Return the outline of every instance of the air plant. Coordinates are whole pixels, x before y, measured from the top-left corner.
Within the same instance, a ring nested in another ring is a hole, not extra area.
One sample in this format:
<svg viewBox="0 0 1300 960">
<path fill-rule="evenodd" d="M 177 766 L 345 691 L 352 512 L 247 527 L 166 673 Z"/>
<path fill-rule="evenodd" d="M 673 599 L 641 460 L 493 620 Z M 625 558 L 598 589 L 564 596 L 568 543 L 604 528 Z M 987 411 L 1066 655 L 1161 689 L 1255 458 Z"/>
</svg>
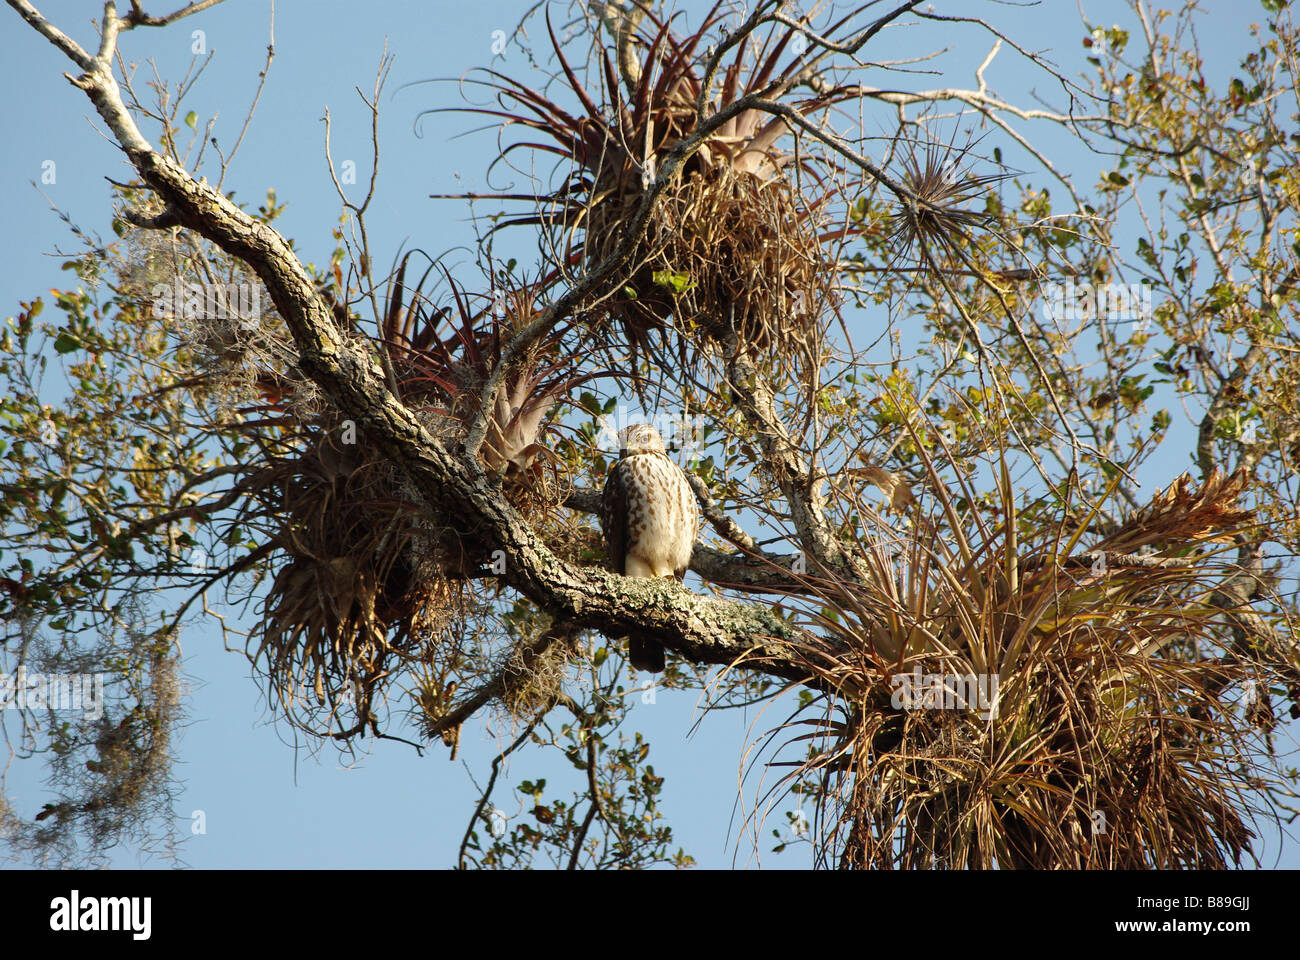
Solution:
<svg viewBox="0 0 1300 960">
<path fill-rule="evenodd" d="M 797 155 L 785 141 L 792 132 L 786 119 L 753 107 L 739 112 L 704 140 L 662 192 L 650 222 L 627 267 L 606 293 L 605 306 L 617 324 L 594 328 L 612 354 L 651 347 L 651 334 L 674 335 L 679 353 L 716 351 L 730 343 L 754 355 L 803 357 L 816 365 L 827 308 L 834 306 L 834 257 L 824 248 L 825 210 L 841 168 L 814 149 Z M 582 109 L 574 113 L 517 80 L 491 70 L 483 84 L 495 92 L 496 106 L 456 108 L 526 128 L 545 139 L 516 141 L 502 147 L 503 160 L 521 149 L 557 155 L 573 165 L 560 188 L 549 193 L 494 196 L 530 202 L 533 212 L 505 219 L 499 226 L 541 225 L 552 229 L 560 268 L 591 268 L 619 249 L 626 225 L 657 175 L 657 161 L 698 130 L 697 106 L 716 44 L 725 42 L 720 27 L 727 8 L 718 3 L 691 35 L 679 36 L 666 20 L 640 5 L 619 31 L 618 69 L 595 34 L 596 83 L 586 84 L 575 72 L 552 30 L 551 39 L 564 79 Z M 786 54 L 798 30 L 781 26 L 762 40 L 749 35 L 727 50 L 705 96 L 704 119 L 755 92 L 812 117 L 851 93 L 809 76 L 808 53 Z M 796 176 L 820 185 L 821 197 L 808 201 L 794 183 Z M 796 98 L 795 87 L 817 80 L 824 92 Z"/>
<path fill-rule="evenodd" d="M 1021 522 L 1004 468 L 995 524 L 955 506 L 959 497 L 978 502 L 963 482 L 960 495 L 935 484 L 939 519 L 930 522 L 915 511 L 912 532 L 898 533 L 881 524 L 860 541 L 866 580 L 809 579 L 840 618 L 811 616 L 810 627 L 841 642 L 847 654 L 834 660 L 811 655 L 809 664 L 829 695 L 809 703 L 784 728 L 801 751 L 816 740 L 778 787 L 819 795 L 818 853 L 829 865 L 881 868 L 1221 868 L 1251 858 L 1255 850 L 1250 794 L 1268 779 L 1253 761 L 1252 736 L 1267 735 L 1271 710 L 1235 704 L 1224 693 L 1238 686 L 1254 690 L 1262 703 L 1279 684 L 1299 692 L 1300 665 L 1258 637 L 1247 646 L 1233 641 L 1232 622 L 1215 598 L 1233 568 L 1217 544 L 1248 532 L 1252 514 L 1238 506 L 1242 478 L 1211 475 L 1198 489 L 1184 476 L 1103 539 L 1084 548 L 1088 521 Z M 947 702 L 897 696 L 917 675 L 941 679 Z M 968 678 L 983 678 L 980 700 Z"/>
<path fill-rule="evenodd" d="M 286 713 L 311 731 L 345 740 L 376 725 L 376 705 L 387 679 L 404 659 L 423 660 L 437 651 L 440 631 L 455 615 L 462 587 L 455 580 L 421 562 L 418 550 L 418 510 L 403 494 L 395 469 L 367 445 L 341 443 L 342 430 L 318 424 L 302 454 L 277 462 L 263 489 L 270 499 L 278 499 L 282 526 L 273 541 L 287 559 L 278 568 L 267 597 L 252 659 L 266 674 L 275 699 Z M 325 710 L 327 722 L 306 720 Z"/>
<path fill-rule="evenodd" d="M 961 246 L 975 243 L 974 231 L 988 227 L 994 218 L 984 211 L 972 209 L 967 205 L 984 197 L 990 186 L 1006 178 L 1004 173 L 977 175 L 962 170 L 961 160 L 966 151 L 954 151 L 951 147 L 931 142 L 926 144 L 923 155 L 914 144 L 903 159 L 901 181 L 915 196 L 901 198 L 891 221 L 890 242 L 899 256 L 908 251 L 919 257 L 925 266 L 938 270 L 942 257 L 959 260 Z"/>
<path fill-rule="evenodd" d="M 318 400 L 319 411 L 294 417 L 269 417 L 254 426 L 271 466 L 259 478 L 253 496 L 274 528 L 271 541 L 285 559 L 277 568 L 249 656 L 266 673 L 275 701 L 304 728 L 344 740 L 378 725 L 377 711 L 390 681 L 405 664 L 441 687 L 453 683 L 470 652 L 458 631 L 475 602 L 466 580 L 480 576 L 489 558 L 444 504 L 426 502 L 363 431 L 344 423 L 341 414 Z M 396 397 L 419 416 L 433 435 L 456 450 L 477 418 L 486 381 L 504 359 L 511 334 L 534 318 L 545 282 L 506 286 L 480 297 L 468 294 L 448 277 L 453 303 L 448 309 L 433 309 L 421 290 L 436 267 L 431 266 L 415 284 L 407 284 L 408 253 L 393 272 L 377 347 Z M 508 498 L 538 525 L 553 521 L 563 492 L 545 468 L 547 417 L 572 388 L 595 374 L 574 375 L 572 351 L 560 351 L 561 328 L 513 363 L 489 420 L 479 459 L 489 477 L 501 483 Z M 293 409 L 293 396 L 279 402 Z"/>
<path fill-rule="evenodd" d="M 505 357 L 511 337 L 534 320 L 542 308 L 540 300 L 555 278 L 511 285 L 498 278 L 499 287 L 478 298 L 468 294 L 445 273 L 454 306 L 432 310 L 421 290 L 433 270 L 432 265 L 409 291 L 405 279 L 410 253 L 405 255 L 393 277 L 384 325 L 383 351 L 393 373 L 397 394 L 405 405 L 422 413 L 435 432 L 454 445 L 464 441 L 480 414 L 484 388 Z M 554 485 L 547 486 L 541 462 L 547 451 L 542 441 L 547 417 L 561 399 L 587 380 L 612 375 L 608 370 L 577 372 L 574 345 L 563 345 L 573 323 L 559 325 L 511 365 L 488 418 L 485 438 L 478 456 L 488 476 L 501 480 L 515 505 L 542 506 L 543 497 L 555 494 Z"/>
</svg>

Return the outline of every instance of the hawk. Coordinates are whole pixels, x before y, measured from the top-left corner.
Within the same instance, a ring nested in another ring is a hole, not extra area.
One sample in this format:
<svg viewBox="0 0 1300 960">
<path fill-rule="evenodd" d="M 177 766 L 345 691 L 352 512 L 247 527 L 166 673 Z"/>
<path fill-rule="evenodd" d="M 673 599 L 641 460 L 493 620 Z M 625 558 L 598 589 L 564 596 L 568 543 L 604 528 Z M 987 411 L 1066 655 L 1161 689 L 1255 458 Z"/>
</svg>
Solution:
<svg viewBox="0 0 1300 960">
<path fill-rule="evenodd" d="M 699 522 L 698 504 L 684 472 L 667 454 L 661 436 L 652 425 L 636 424 L 628 426 L 620 436 L 620 459 L 611 467 L 603 490 L 600 520 L 612 571 L 630 577 L 684 576 L 690 560 Z M 635 670 L 662 672 L 665 666 L 663 645 L 649 639 L 629 637 L 629 659 Z"/>
</svg>

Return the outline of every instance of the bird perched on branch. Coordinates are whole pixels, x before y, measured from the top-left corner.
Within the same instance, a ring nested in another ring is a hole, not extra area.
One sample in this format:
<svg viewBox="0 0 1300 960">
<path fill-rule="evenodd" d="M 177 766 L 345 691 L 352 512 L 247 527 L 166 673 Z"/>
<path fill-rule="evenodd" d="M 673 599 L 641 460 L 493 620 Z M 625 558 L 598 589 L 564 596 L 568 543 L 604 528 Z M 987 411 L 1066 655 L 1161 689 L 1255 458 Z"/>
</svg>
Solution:
<svg viewBox="0 0 1300 960">
<path fill-rule="evenodd" d="M 689 564 L 699 522 L 699 507 L 683 470 L 667 454 L 661 436 L 652 425 L 636 424 L 628 426 L 620 436 L 620 459 L 611 467 L 603 490 L 600 519 L 610 565 L 620 575 L 643 578 L 673 576 L 682 579 Z M 629 637 L 629 658 L 634 669 L 661 673 L 665 667 L 664 650 L 660 643 L 646 638 Z"/>
</svg>

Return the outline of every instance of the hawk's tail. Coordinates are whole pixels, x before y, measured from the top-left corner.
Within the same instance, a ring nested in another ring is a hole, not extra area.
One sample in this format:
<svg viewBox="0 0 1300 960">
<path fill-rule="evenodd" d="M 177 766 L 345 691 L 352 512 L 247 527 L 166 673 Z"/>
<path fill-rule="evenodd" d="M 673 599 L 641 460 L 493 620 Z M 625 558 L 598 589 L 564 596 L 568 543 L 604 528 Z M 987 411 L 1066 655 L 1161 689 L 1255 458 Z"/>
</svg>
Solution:
<svg viewBox="0 0 1300 960">
<path fill-rule="evenodd" d="M 665 667 L 665 652 L 662 644 L 654 640 L 637 638 L 629 638 L 629 659 L 633 667 L 639 671 L 658 673 L 664 672 Z"/>
</svg>

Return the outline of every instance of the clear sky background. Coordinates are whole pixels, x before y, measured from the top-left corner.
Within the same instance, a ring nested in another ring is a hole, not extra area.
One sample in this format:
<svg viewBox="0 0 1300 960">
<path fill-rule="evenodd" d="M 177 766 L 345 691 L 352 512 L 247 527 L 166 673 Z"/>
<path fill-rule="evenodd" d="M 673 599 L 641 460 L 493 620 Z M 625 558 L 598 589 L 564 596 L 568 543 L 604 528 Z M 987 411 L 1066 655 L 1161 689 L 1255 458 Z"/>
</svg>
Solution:
<svg viewBox="0 0 1300 960">
<path fill-rule="evenodd" d="M 396 57 L 382 104 L 379 191 L 367 220 L 378 267 L 385 267 L 402 244 L 437 253 L 474 243 L 465 207 L 429 194 L 519 188 L 502 175 L 488 182 L 483 173 L 497 154 L 492 131 L 452 139 L 482 122 L 462 114 L 419 115 L 422 111 L 463 103 L 457 83 L 422 83 L 492 65 L 524 79 L 529 68 L 515 45 L 493 58 L 494 30 L 511 34 L 530 3 L 281 0 L 275 7 L 275 58 L 257 114 L 225 184 L 255 208 L 270 187 L 288 207 L 278 226 L 308 261 L 327 262 L 340 210 L 323 153 L 323 110 L 332 111 L 334 162 L 355 161 L 362 185 L 370 169 L 369 118 L 353 87 L 370 92 L 384 46 Z M 385 741 L 347 768 L 329 746 L 317 755 L 294 746 L 291 730 L 271 720 L 243 653 L 225 651 L 218 631 L 204 624 L 183 634 L 189 722 L 178 744 L 179 829 L 187 835 L 191 811 L 203 810 L 208 831 L 183 843 L 182 859 L 195 867 L 439 867 L 451 865 L 477 795 L 470 773 L 485 780 L 490 757 L 513 738 L 508 725 L 467 724 L 456 763 L 439 744 L 418 758 L 411 748 Z M 108 177 L 126 181 L 133 175 L 119 151 L 105 139 L 84 95 L 61 77 L 70 64 L 5 6 L 0 8 L 0 118 L 7 133 L 0 170 L 0 312 L 14 314 L 19 303 L 69 281 L 55 250 L 76 251 L 76 243 L 51 203 L 85 231 L 111 239 Z M 656 772 L 667 777 L 661 805 L 680 845 L 703 866 L 807 866 L 805 847 L 774 856 L 770 832 L 758 846 L 738 837 L 745 811 L 734 802 L 746 747 L 782 718 L 785 711 L 728 710 L 712 715 L 692 734 L 698 715 L 695 695 L 660 692 L 654 705 L 637 704 L 627 724 L 648 734 Z M 120 48 L 129 60 L 155 59 L 159 75 L 175 84 L 190 68 L 192 32 L 200 29 L 215 57 L 185 101 L 202 123 L 216 113 L 214 133 L 226 149 L 233 143 L 257 85 L 268 39 L 269 5 L 263 0 L 232 0 L 162 30 L 138 30 L 124 36 Z M 983 3 L 939 4 L 940 10 L 985 16 L 1026 48 L 1046 53 L 1071 77 L 1087 71 L 1080 9 L 1092 23 L 1138 29 L 1122 4 L 1048 0 L 1033 6 Z M 992 41 L 970 29 L 947 36 L 929 25 L 882 34 L 877 58 L 951 47 L 943 57 L 925 65 L 936 74 L 887 82 L 925 87 L 974 86 L 973 73 Z M 1212 1 L 1199 35 L 1211 80 L 1226 78 L 1250 42 L 1247 25 L 1263 17 L 1258 2 Z M 1060 91 L 1048 78 L 1006 49 L 986 72 L 991 88 L 1007 100 L 1032 107 L 1035 94 L 1060 106 Z M 1049 124 L 1021 128 L 1086 190 L 1109 164 Z M 86 47 L 100 6 L 86 0 L 48 0 L 37 8 Z M 17 763 L 9 772 L 8 793 L 22 815 L 33 816 L 44 802 L 38 765 Z M 508 782 L 546 775 L 555 784 L 567 777 L 551 757 L 521 751 L 510 763 Z M 1300 845 L 1264 824 L 1261 860 L 1300 867 Z M 866 132 L 879 134 L 892 127 L 890 113 L 874 107 Z M 166 865 L 121 849 L 114 865 Z M 530 39 L 538 52 L 548 49 L 541 19 L 531 20 Z M 1045 175 L 1008 153 L 1007 161 L 1049 187 Z M 1189 465 L 1181 459 L 1153 482 L 1166 483 Z M 56 183 L 40 183 L 46 161 L 55 161 Z M 696 22 L 708 5 L 680 2 Z M 1280 749 L 1294 749 L 1293 727 L 1278 737 Z M 873 321 L 865 310 L 849 319 L 861 330 Z M 767 829 L 785 823 L 779 807 Z M 145 63 L 136 78 L 142 88 L 150 68 Z"/>
</svg>

